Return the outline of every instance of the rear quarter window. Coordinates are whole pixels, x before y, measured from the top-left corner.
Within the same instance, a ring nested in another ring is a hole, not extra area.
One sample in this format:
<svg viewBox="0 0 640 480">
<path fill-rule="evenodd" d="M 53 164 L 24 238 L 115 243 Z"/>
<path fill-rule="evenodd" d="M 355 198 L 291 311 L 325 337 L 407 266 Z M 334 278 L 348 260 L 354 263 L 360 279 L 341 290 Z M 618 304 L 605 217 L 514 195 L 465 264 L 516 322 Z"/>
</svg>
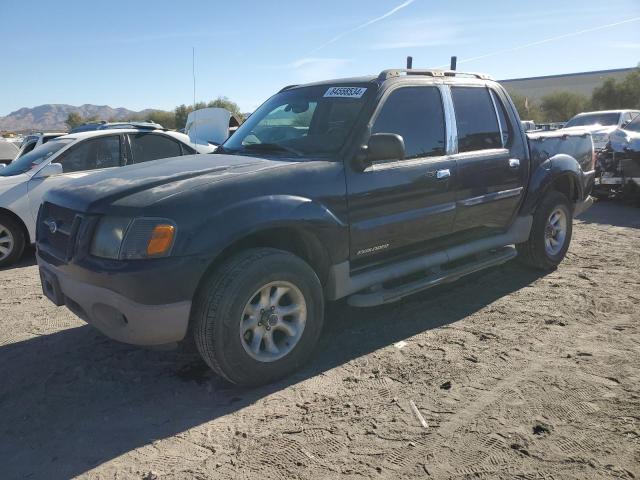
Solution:
<svg viewBox="0 0 640 480">
<path fill-rule="evenodd" d="M 133 163 L 142 163 L 163 158 L 182 156 L 182 151 L 180 143 L 163 135 L 152 133 L 137 133 L 130 135 L 131 147 L 133 159 Z"/>
</svg>

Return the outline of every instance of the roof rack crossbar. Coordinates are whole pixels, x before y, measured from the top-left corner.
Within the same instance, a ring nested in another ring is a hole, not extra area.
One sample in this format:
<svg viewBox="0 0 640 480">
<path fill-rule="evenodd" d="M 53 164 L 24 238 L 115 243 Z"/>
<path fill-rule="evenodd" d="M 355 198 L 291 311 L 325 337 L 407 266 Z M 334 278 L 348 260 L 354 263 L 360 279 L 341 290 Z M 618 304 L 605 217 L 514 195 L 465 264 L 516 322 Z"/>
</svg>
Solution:
<svg viewBox="0 0 640 480">
<path fill-rule="evenodd" d="M 378 81 L 384 81 L 390 78 L 400 76 L 404 74 L 408 76 L 412 75 L 438 77 L 454 77 L 458 76 L 465 77 L 471 77 L 484 80 L 491 80 L 490 76 L 480 73 L 464 72 L 451 70 L 423 69 L 388 69 L 381 72 L 378 77 Z"/>
</svg>

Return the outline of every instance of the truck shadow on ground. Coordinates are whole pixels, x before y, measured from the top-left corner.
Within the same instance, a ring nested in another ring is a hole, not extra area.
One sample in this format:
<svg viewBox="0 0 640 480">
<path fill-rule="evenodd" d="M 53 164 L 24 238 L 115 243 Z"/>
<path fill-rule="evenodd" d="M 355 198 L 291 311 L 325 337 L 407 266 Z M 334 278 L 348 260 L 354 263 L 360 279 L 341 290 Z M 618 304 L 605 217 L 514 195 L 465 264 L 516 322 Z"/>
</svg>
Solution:
<svg viewBox="0 0 640 480">
<path fill-rule="evenodd" d="M 587 223 L 609 225 L 619 227 L 636 228 L 640 228 L 640 208 L 628 205 L 620 201 L 610 200 L 598 200 L 592 207 L 577 217 L 580 220 Z"/>
<path fill-rule="evenodd" d="M 254 389 L 243 389 L 229 385 L 216 376 L 196 357 L 183 351 L 153 351 L 115 343 L 88 326 L 74 328 L 0 347 L 0 364 L 4 378 L 0 388 L 0 462 L 3 467 L 2 478 L 69 478 L 86 472 L 127 452 L 235 412 L 268 395 L 320 374 L 349 361 L 417 334 L 459 321 L 496 300 L 534 282 L 541 275 L 521 268 L 513 262 L 451 285 L 416 295 L 398 304 L 369 309 L 355 309 L 339 303 L 328 307 L 327 324 L 315 357 L 303 370 L 276 384 Z"/>
</svg>

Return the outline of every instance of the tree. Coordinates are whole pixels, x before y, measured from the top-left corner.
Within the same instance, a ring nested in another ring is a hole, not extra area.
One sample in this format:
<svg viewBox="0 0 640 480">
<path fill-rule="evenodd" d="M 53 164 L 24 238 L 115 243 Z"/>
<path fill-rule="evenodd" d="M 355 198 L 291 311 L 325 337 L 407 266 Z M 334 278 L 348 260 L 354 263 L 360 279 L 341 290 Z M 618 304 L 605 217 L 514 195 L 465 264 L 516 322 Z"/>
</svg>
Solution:
<svg viewBox="0 0 640 480">
<path fill-rule="evenodd" d="M 66 121 L 65 122 L 67 126 L 68 126 L 70 130 L 84 123 L 84 120 L 80 114 L 76 112 L 70 112 L 67 117 Z"/>
<path fill-rule="evenodd" d="M 224 96 L 221 96 L 212 101 L 208 102 L 207 107 L 211 107 L 224 108 L 229 111 L 233 114 L 238 116 L 242 121 L 242 114 L 238 105 L 234 102 Z"/>
<path fill-rule="evenodd" d="M 174 112 L 163 111 L 159 110 L 154 110 L 147 116 L 146 120 L 157 123 L 168 129 L 176 129 L 176 116 Z"/>
<path fill-rule="evenodd" d="M 594 89 L 592 96 L 592 104 L 595 109 L 623 109 L 640 108 L 640 67 L 630 73 L 620 80 L 610 78 L 604 81 L 602 85 Z"/>
<path fill-rule="evenodd" d="M 175 121 L 175 126 L 177 129 L 181 129 L 185 127 L 188 114 L 190 108 L 183 104 L 176 107 L 174 111 Z"/>
<path fill-rule="evenodd" d="M 585 111 L 589 105 L 589 99 L 584 95 L 566 91 L 555 91 L 541 98 L 541 106 L 544 120 L 549 121 L 565 121 L 571 118 L 578 113 Z"/>
<path fill-rule="evenodd" d="M 509 92 L 511 98 L 522 120 L 531 120 L 539 124 L 542 120 L 542 113 L 539 106 L 536 102 L 527 99 L 526 97 L 516 93 Z"/>
</svg>

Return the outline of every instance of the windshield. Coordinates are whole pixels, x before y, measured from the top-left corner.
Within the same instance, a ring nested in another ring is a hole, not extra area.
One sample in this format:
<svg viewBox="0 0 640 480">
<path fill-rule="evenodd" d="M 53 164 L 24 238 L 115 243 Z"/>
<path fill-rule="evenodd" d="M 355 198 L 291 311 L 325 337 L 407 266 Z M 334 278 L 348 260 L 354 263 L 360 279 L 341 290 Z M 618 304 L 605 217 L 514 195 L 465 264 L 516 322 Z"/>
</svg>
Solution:
<svg viewBox="0 0 640 480">
<path fill-rule="evenodd" d="M 0 170 L 0 176 L 12 176 L 21 174 L 29 171 L 41 164 L 56 152 L 75 140 L 75 139 L 70 138 L 68 139 L 58 139 L 52 140 L 17 159 L 12 162 L 6 167 Z"/>
<path fill-rule="evenodd" d="M 341 148 L 352 129 L 366 99 L 374 93 L 374 88 L 370 83 L 365 86 L 352 85 L 346 86 L 316 86 L 291 89 L 277 94 L 256 110 L 223 145 L 222 153 L 237 153 L 266 152 L 288 156 L 323 156 L 335 154 Z"/>
<path fill-rule="evenodd" d="M 565 126 L 565 128 L 569 127 L 598 125 L 609 126 L 617 125 L 620 117 L 620 113 L 613 112 L 611 113 L 596 113 L 577 116 L 572 118 Z"/>
</svg>

